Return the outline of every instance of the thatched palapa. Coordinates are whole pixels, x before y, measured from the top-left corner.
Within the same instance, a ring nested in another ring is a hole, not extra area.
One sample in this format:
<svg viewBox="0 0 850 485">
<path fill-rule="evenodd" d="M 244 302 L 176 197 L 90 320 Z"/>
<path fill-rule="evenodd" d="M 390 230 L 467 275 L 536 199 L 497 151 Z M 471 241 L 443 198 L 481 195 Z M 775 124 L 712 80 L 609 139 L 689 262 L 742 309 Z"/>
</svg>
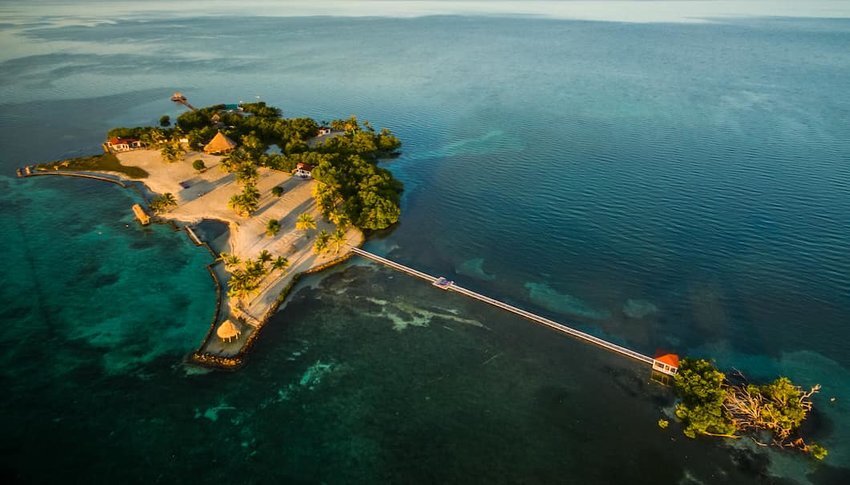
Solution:
<svg viewBox="0 0 850 485">
<path fill-rule="evenodd" d="M 209 154 L 221 154 L 230 152 L 237 147 L 237 143 L 232 140 L 219 131 L 211 141 L 204 147 L 204 151 Z"/>
<path fill-rule="evenodd" d="M 238 328 L 232 321 L 228 319 L 223 322 L 219 327 L 216 332 L 218 337 L 227 342 L 238 339 L 241 334 L 241 332 Z"/>
</svg>

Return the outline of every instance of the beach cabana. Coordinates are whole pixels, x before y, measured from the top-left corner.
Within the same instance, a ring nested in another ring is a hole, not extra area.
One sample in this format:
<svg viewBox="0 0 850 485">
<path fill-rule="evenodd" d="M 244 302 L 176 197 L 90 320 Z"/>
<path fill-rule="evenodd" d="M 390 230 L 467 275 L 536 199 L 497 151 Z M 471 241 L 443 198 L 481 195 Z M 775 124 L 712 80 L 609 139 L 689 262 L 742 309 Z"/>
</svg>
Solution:
<svg viewBox="0 0 850 485">
<path fill-rule="evenodd" d="M 227 342 L 238 339 L 241 334 L 241 332 L 236 325 L 232 321 L 228 319 L 223 322 L 218 328 L 216 332 L 217 335 L 222 341 Z"/>
<path fill-rule="evenodd" d="M 221 154 L 228 153 L 237 147 L 237 143 L 232 140 L 219 131 L 211 141 L 204 147 L 204 151 L 209 154 Z"/>
</svg>

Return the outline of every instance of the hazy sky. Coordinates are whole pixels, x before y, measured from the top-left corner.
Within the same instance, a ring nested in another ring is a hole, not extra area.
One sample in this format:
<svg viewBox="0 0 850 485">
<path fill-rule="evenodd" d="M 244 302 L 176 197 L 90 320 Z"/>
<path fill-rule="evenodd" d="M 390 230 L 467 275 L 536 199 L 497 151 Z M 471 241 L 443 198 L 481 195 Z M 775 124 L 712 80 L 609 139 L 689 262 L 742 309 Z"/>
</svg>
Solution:
<svg viewBox="0 0 850 485">
<path fill-rule="evenodd" d="M 156 16 L 163 13 L 177 16 L 200 15 L 244 15 L 297 16 L 312 15 L 409 17 L 448 14 L 475 15 L 526 15 L 573 19 L 639 22 L 690 22 L 733 17 L 764 16 L 850 18 L 850 1 L 846 0 L 560 0 L 541 1 L 475 0 L 456 1 L 448 0 L 185 0 L 178 2 L 169 0 L 121 1 L 96 0 L 90 1 L 46 1 L 24 2 L 0 0 L 0 16 L 12 21 L 44 15 L 53 15 L 78 19 L 106 20 L 140 16 Z"/>
</svg>

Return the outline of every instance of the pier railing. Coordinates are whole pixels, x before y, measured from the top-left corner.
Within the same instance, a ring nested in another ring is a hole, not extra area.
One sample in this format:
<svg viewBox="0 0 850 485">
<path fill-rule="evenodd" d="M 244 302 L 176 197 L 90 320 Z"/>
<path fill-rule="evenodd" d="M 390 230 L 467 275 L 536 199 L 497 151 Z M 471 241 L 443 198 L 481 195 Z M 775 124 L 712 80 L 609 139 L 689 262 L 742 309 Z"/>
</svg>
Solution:
<svg viewBox="0 0 850 485">
<path fill-rule="evenodd" d="M 649 365 L 653 365 L 654 359 L 640 353 L 589 334 L 506 303 L 451 283 L 450 285 L 440 287 L 477 300 L 509 312 L 573 337 Z M 358 248 L 352 248 L 353 253 L 409 275 L 422 279 L 434 284 L 439 278 L 435 277 L 388 259 Z"/>
</svg>

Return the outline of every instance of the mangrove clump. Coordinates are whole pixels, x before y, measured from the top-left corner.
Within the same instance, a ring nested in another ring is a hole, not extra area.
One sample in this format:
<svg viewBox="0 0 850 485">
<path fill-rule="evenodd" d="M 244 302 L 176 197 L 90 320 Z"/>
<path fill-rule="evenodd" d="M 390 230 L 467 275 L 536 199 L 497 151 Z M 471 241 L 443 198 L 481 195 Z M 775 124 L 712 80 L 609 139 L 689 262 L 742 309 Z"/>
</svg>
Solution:
<svg viewBox="0 0 850 485">
<path fill-rule="evenodd" d="M 805 391 L 786 377 L 780 377 L 770 383 L 761 385 L 751 384 L 739 371 L 729 376 L 718 370 L 713 363 L 703 359 L 684 359 L 675 378 L 675 391 L 680 400 L 676 408 L 676 415 L 685 423 L 684 434 L 692 438 L 701 435 L 735 438 L 748 437 L 759 445 L 798 449 L 818 459 L 823 459 L 828 451 L 818 444 L 806 442 L 798 431 L 812 409 L 812 396 L 820 390 L 819 384 Z"/>
</svg>

